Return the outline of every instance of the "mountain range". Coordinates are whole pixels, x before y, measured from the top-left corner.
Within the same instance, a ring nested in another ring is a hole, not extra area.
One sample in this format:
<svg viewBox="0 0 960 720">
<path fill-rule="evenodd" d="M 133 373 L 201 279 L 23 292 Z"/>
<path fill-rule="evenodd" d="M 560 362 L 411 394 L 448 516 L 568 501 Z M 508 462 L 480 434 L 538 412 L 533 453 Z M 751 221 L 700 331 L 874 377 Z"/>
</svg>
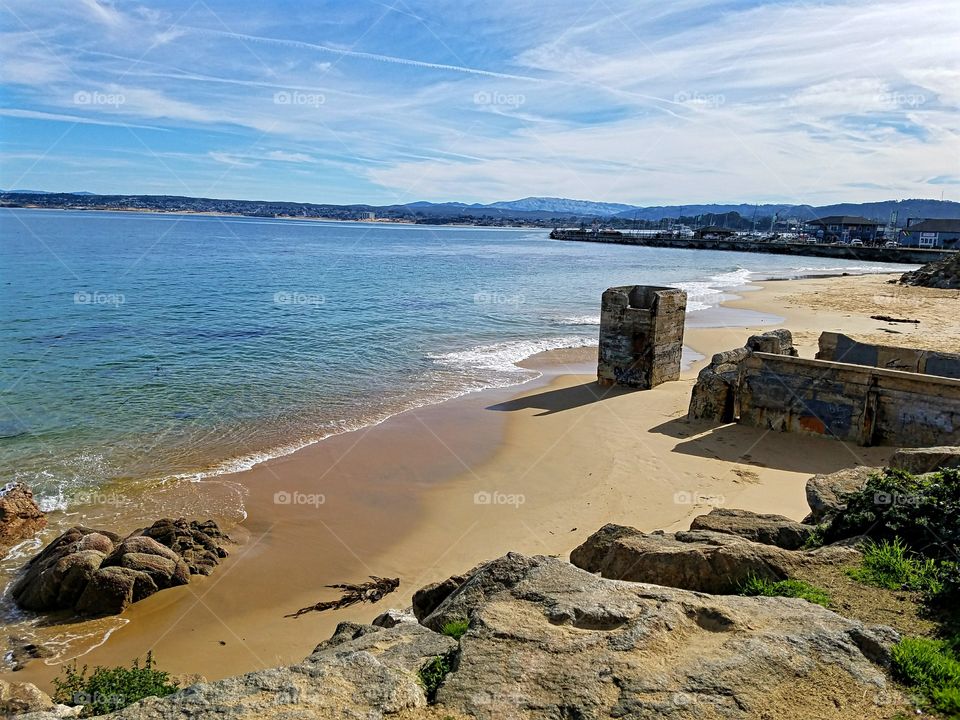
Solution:
<svg viewBox="0 0 960 720">
<path fill-rule="evenodd" d="M 820 206 L 782 203 L 749 204 L 745 203 L 645 206 L 551 197 L 532 197 L 486 204 L 454 202 L 437 203 L 424 201 L 386 206 L 360 204 L 344 205 L 194 198 L 173 196 L 119 195 L 99 195 L 87 192 L 57 193 L 38 190 L 0 190 L 0 195 L 7 204 L 15 203 L 18 197 L 49 207 L 75 207 L 111 209 L 215 209 L 221 205 L 225 211 L 255 214 L 332 215 L 373 212 L 379 216 L 397 218 L 411 215 L 444 219 L 467 218 L 515 219 L 537 221 L 568 221 L 594 218 L 616 220 L 658 221 L 665 218 L 717 216 L 719 223 L 722 216 L 736 213 L 745 219 L 779 217 L 805 220 L 831 215 L 859 215 L 886 223 L 895 211 L 902 226 L 908 218 L 940 219 L 960 217 L 960 202 L 926 199 L 891 200 L 863 203 L 840 203 Z"/>
</svg>

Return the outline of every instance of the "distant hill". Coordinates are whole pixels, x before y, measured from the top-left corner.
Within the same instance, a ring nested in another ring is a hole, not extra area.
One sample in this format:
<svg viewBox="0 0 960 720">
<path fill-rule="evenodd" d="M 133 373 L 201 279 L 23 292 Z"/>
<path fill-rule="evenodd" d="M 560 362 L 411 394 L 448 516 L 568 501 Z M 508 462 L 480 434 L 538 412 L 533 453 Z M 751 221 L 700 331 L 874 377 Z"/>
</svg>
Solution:
<svg viewBox="0 0 960 720">
<path fill-rule="evenodd" d="M 543 227 L 575 224 L 600 219 L 615 227 L 633 227 L 635 223 L 657 223 L 663 219 L 684 217 L 685 221 L 750 228 L 753 221 L 768 222 L 776 215 L 783 220 L 793 219 L 808 220 L 829 215 L 861 215 L 886 224 L 894 210 L 898 213 L 898 225 L 903 226 L 909 218 L 937 219 L 960 218 L 960 202 L 925 199 L 892 200 L 866 203 L 843 203 L 821 206 L 786 204 L 698 204 L 648 207 L 550 197 L 531 197 L 487 204 L 454 202 L 436 203 L 423 201 L 385 206 L 359 204 L 347 205 L 221 199 L 158 195 L 99 195 L 87 192 L 59 193 L 35 190 L 0 191 L 0 202 L 6 206 L 22 205 L 53 208 L 182 212 L 215 212 L 266 217 L 318 217 L 349 220 L 364 219 L 370 211 L 378 218 L 437 224 L 462 222 L 484 225 L 527 224 Z"/>
<path fill-rule="evenodd" d="M 586 215 L 604 217 L 613 216 L 622 212 L 634 210 L 634 206 L 624 204 L 589 201 L 550 197 L 529 197 L 518 200 L 498 202 L 478 207 L 493 208 L 529 212 L 543 212 L 578 215 Z"/>
</svg>

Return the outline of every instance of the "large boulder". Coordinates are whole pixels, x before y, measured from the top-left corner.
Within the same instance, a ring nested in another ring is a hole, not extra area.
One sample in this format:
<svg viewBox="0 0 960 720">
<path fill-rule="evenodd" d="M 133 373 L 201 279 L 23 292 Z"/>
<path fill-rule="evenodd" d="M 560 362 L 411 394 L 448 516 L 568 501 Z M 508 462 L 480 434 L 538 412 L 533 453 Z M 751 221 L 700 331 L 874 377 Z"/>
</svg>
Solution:
<svg viewBox="0 0 960 720">
<path fill-rule="evenodd" d="M 201 523 L 182 520 L 161 520 L 123 540 L 112 532 L 81 527 L 70 528 L 29 561 L 10 591 L 20 608 L 36 611 L 72 610 L 85 615 L 118 614 L 128 605 L 163 589 L 186 584 L 192 574 L 208 574 L 227 553 L 218 543 L 226 537 L 212 521 Z"/>
<path fill-rule="evenodd" d="M 708 593 L 734 593 L 751 577 L 776 581 L 785 579 L 800 569 L 813 566 L 845 563 L 858 556 L 859 552 L 852 547 L 830 546 L 807 552 L 794 551 L 755 542 L 730 534 L 698 530 L 686 531 L 668 534 L 662 532 L 644 533 L 631 527 L 608 524 L 592 535 L 571 553 L 570 560 L 576 566 L 606 578 L 648 583 Z"/>
<path fill-rule="evenodd" d="M 954 446 L 941 446 L 925 448 L 902 448 L 897 450 L 889 462 L 889 468 L 903 470 L 915 474 L 921 474 L 946 469 L 955 469 L 960 468 L 960 447 Z"/>
<path fill-rule="evenodd" d="M 795 562 L 790 552 L 777 547 L 750 542 L 728 534 L 699 531 L 681 532 L 669 535 L 662 532 L 644 533 L 630 527 L 608 524 L 592 535 L 571 553 L 570 560 L 576 566 L 607 578 L 648 583 L 711 593 L 735 592 L 750 576 L 772 580 L 786 579 Z"/>
<path fill-rule="evenodd" d="M 758 718 L 839 720 L 852 717 L 879 720 L 910 708 L 883 672 L 897 634 L 888 628 L 863 625 L 800 599 L 720 597 L 668 588 L 601 579 L 557 559 L 511 554 L 480 567 L 430 614 L 437 623 L 468 618 L 471 626 L 459 642 L 417 624 L 404 622 L 389 629 L 345 622 L 302 663 L 192 686 L 164 699 L 148 699 L 110 716 L 116 720 L 251 720 L 262 718 L 382 720 L 387 717 L 460 720 L 645 718 L 751 720 Z M 418 672 L 430 662 L 438 664 L 442 678 L 431 708 Z"/>
<path fill-rule="evenodd" d="M 0 548 L 6 548 L 34 535 L 47 526 L 47 518 L 35 501 L 32 491 L 24 483 L 12 482 L 0 488 Z"/>
<path fill-rule="evenodd" d="M 802 548 L 815 530 L 816 526 L 800 523 L 782 515 L 768 514 L 760 514 L 745 510 L 720 508 L 715 508 L 708 514 L 695 517 L 690 526 L 690 530 L 703 530 L 731 534 L 764 544 L 775 546 L 790 550 L 794 550 Z"/>
<path fill-rule="evenodd" d="M 876 467 L 859 466 L 827 474 L 818 474 L 809 479 L 806 484 L 806 500 L 811 511 L 803 523 L 820 524 L 828 521 L 846 508 L 845 496 L 863 489 L 871 475 L 882 469 Z"/>
</svg>

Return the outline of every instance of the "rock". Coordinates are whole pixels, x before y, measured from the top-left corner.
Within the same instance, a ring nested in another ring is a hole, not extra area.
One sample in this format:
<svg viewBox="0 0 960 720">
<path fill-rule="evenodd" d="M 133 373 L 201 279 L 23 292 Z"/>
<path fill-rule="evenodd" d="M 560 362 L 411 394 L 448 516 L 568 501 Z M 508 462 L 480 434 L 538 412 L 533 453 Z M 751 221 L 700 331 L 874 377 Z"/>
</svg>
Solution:
<svg viewBox="0 0 960 720">
<path fill-rule="evenodd" d="M 18 671 L 24 669 L 31 660 L 50 657 L 55 653 L 51 649 L 43 645 L 39 645 L 25 637 L 15 636 L 8 637 L 8 649 L 4 656 L 11 664 L 11 671 Z"/>
<path fill-rule="evenodd" d="M 384 628 L 391 628 L 402 623 L 418 623 L 418 618 L 409 610 L 405 611 L 391 608 L 377 616 L 372 622 L 372 625 Z"/>
<path fill-rule="evenodd" d="M 111 615 L 121 613 L 129 604 L 140 600 L 156 592 L 158 588 L 150 576 L 146 573 L 122 567 L 108 567 L 98 569 L 91 577 L 74 607 L 78 613 L 91 616 Z"/>
<path fill-rule="evenodd" d="M 903 470 L 915 474 L 920 474 L 937 471 L 943 469 L 951 469 L 960 468 L 960 447 L 954 446 L 939 446 L 941 447 L 917 448 L 902 448 L 896 451 L 888 464 L 891 469 Z"/>
<path fill-rule="evenodd" d="M 816 528 L 812 525 L 803 524 L 781 515 L 759 514 L 745 510 L 716 508 L 708 514 L 697 517 L 691 522 L 691 530 L 703 530 L 731 534 L 764 544 L 772 545 L 790 550 L 802 548 Z"/>
<path fill-rule="evenodd" d="M 332 720 L 378 720 L 404 712 L 426 710 L 427 698 L 417 675 L 421 667 L 435 657 L 449 653 L 457 647 L 457 642 L 414 623 L 404 622 L 393 628 L 341 624 L 336 633 L 337 642 L 327 641 L 300 664 L 255 672 L 214 682 L 194 684 L 166 698 L 151 698 L 109 716 L 115 720 L 172 720 L 186 716 L 196 720 L 259 720 L 263 718 L 328 718 Z M 436 720 L 453 713 L 435 715 Z"/>
<path fill-rule="evenodd" d="M 0 488 L 0 548 L 9 547 L 20 541 L 33 536 L 46 527 L 47 521 L 46 517 L 35 501 L 32 491 L 23 483 L 11 482 Z"/>
<path fill-rule="evenodd" d="M 53 711 L 54 705 L 52 699 L 35 685 L 31 683 L 11 682 L 0 679 L 0 717 L 9 717 L 13 715 L 31 712 Z"/>
<path fill-rule="evenodd" d="M 49 544 L 37 555 L 27 563 L 22 574 L 12 586 L 11 593 L 18 605 L 26 610 L 47 611 L 70 609 L 80 596 L 90 578 L 99 567 L 105 555 L 101 548 L 112 551 L 115 540 L 107 533 L 78 526 L 69 529 Z"/>
<path fill-rule="evenodd" d="M 557 720 L 617 718 L 703 720 L 888 718 L 910 707 L 882 670 L 898 637 L 895 631 L 850 620 L 800 599 L 706 595 L 677 589 L 601 579 L 558 559 L 511 554 L 481 566 L 430 614 L 437 622 L 471 617 L 471 627 L 459 642 L 414 623 L 402 622 L 391 629 L 345 622 L 302 663 L 192 686 L 163 699 L 148 699 L 110 716 L 114 720 L 251 720 L 262 718 L 300 718 L 380 720 L 390 716 L 436 720 L 451 718 Z M 431 709 L 417 675 L 423 665 L 437 657 L 447 657 L 448 668 Z"/>
<path fill-rule="evenodd" d="M 806 498 L 811 512 L 803 522 L 810 524 L 822 524 L 846 508 L 843 496 L 862 490 L 870 476 L 882 468 L 859 466 L 827 474 L 818 474 L 809 479 L 806 484 Z"/>
<path fill-rule="evenodd" d="M 74 610 L 83 614 L 98 615 L 121 611 L 131 602 L 136 602 L 160 590 L 188 583 L 191 573 L 208 574 L 227 553 L 217 544 L 226 537 L 212 521 L 201 523 L 181 520 L 163 520 L 122 540 L 114 533 L 77 526 L 66 531 L 27 563 L 22 574 L 12 586 L 11 594 L 20 607 L 34 611 Z"/>
<path fill-rule="evenodd" d="M 929 263 L 914 271 L 908 272 L 902 275 L 899 282 L 906 285 L 945 289 L 960 289 L 960 253 L 955 253 L 940 261 Z"/>
<path fill-rule="evenodd" d="M 750 542 L 728 534 L 699 531 L 682 532 L 671 535 L 660 533 L 647 534 L 626 526 L 606 525 L 572 552 L 570 559 L 574 565 L 590 572 L 598 573 L 605 578 L 642 582 L 711 593 L 733 593 L 751 576 L 772 580 L 783 580 L 798 562 L 790 552 L 774 546 Z"/>
<path fill-rule="evenodd" d="M 177 520 L 167 519 L 159 520 L 149 527 L 133 534 L 151 538 L 170 549 L 185 561 L 191 574 L 209 575 L 227 553 L 220 543 L 229 539 L 211 519 L 202 523 L 195 521 L 187 521 L 182 518 Z"/>
<path fill-rule="evenodd" d="M 416 618 L 420 621 L 424 619 L 447 597 L 461 585 L 483 565 L 473 567 L 467 574 L 453 576 L 444 581 L 427 585 L 415 592 L 412 599 L 412 610 Z"/>
</svg>

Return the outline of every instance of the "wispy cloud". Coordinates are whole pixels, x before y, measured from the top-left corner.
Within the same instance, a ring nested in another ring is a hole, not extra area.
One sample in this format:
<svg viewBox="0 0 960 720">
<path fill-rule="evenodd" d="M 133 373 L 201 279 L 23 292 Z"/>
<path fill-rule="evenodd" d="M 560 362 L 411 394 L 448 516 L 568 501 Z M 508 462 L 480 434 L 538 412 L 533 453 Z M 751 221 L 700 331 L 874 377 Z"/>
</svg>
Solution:
<svg viewBox="0 0 960 720">
<path fill-rule="evenodd" d="M 3 124 L 0 150 L 36 155 L 36 160 L 10 156 L 0 168 L 0 183 L 60 189 L 82 181 L 86 189 L 123 193 L 165 187 L 181 193 L 185 182 L 233 196 L 339 202 L 429 200 L 488 201 L 526 195 L 555 195 L 637 203 L 772 199 L 806 202 L 870 199 L 960 191 L 957 114 L 960 109 L 960 72 L 955 51 L 960 21 L 952 0 L 839 0 L 829 3 L 617 0 L 596 3 L 482 4 L 408 0 L 401 4 L 329 2 L 322 11 L 283 1 L 266 9 L 252 1 L 129 5 L 98 0 L 18 2 L 0 8 Z M 47 150 L 55 143 L 68 157 L 91 157 L 85 175 Z"/>
</svg>

